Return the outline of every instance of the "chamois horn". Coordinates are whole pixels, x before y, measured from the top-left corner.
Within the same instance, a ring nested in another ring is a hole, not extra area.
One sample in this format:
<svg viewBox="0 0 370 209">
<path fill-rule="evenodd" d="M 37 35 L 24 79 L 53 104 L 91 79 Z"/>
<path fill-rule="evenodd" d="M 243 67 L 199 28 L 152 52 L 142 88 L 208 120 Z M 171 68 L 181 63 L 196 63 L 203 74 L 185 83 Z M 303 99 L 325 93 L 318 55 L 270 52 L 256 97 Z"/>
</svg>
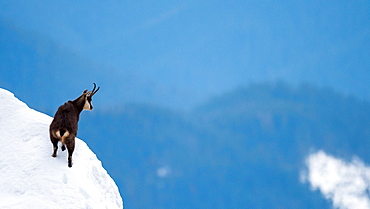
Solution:
<svg viewBox="0 0 370 209">
<path fill-rule="evenodd" d="M 93 85 L 94 85 L 93 90 L 89 92 L 90 93 L 90 96 L 93 96 L 101 88 L 99 87 L 96 89 L 96 84 L 94 82 Z M 96 89 L 96 90 L 95 89 Z"/>
</svg>

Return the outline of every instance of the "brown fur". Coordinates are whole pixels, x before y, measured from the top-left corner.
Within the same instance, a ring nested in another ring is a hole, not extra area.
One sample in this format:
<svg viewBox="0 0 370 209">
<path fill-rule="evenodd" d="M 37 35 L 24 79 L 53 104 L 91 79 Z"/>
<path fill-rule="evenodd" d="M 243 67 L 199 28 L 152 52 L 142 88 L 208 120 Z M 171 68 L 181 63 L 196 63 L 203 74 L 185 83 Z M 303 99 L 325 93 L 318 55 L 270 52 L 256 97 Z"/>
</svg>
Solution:
<svg viewBox="0 0 370 209">
<path fill-rule="evenodd" d="M 72 168 L 72 156 L 75 146 L 75 138 L 77 134 L 79 117 L 81 112 L 84 108 L 87 101 L 90 106 L 89 110 L 93 110 L 92 109 L 91 99 L 94 94 L 85 90 L 82 95 L 73 101 L 69 101 L 65 103 L 59 107 L 49 128 L 50 138 L 53 145 L 53 152 L 52 157 L 57 157 L 58 142 L 61 141 L 62 143 L 62 151 L 64 151 L 66 145 L 68 152 L 68 166 Z"/>
</svg>

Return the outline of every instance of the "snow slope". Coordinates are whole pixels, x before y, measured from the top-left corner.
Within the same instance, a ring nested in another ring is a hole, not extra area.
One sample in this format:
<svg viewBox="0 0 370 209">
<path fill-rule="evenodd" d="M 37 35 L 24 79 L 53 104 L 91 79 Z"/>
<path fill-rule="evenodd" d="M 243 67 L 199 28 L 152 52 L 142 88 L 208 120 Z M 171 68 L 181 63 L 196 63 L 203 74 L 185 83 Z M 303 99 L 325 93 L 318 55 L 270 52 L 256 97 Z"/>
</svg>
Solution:
<svg viewBox="0 0 370 209">
<path fill-rule="evenodd" d="M 82 140 L 76 138 L 76 146 L 73 156 L 73 168 L 67 167 L 67 151 L 62 152 L 59 145 L 58 156 L 55 158 L 51 157 L 52 151 L 52 145 L 50 141 L 48 129 L 52 119 L 51 117 L 31 109 L 24 103 L 20 101 L 10 92 L 0 88 L 0 208 L 33 208 L 37 209 L 66 208 L 107 208 L 111 209 L 118 208 L 123 208 L 123 202 L 116 185 L 113 180 L 107 173 L 100 162 L 95 155 Z"/>
</svg>

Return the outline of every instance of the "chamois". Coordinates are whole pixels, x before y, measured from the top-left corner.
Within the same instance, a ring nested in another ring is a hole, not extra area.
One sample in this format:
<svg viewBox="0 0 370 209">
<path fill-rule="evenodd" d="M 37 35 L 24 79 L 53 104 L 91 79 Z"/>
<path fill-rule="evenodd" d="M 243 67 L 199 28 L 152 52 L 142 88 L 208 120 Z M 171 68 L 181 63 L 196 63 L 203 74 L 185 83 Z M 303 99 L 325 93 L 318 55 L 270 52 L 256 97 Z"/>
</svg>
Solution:
<svg viewBox="0 0 370 209">
<path fill-rule="evenodd" d="M 50 125 L 49 132 L 51 141 L 53 145 L 53 152 L 52 157 L 57 157 L 58 142 L 61 141 L 62 145 L 62 150 L 63 152 L 66 148 L 67 145 L 68 153 L 68 166 L 72 168 L 72 156 L 75 146 L 75 138 L 77 134 L 79 117 L 82 110 L 93 110 L 92 101 L 92 97 L 100 88 L 99 86 L 96 90 L 96 84 L 94 83 L 94 87 L 92 91 L 84 90 L 81 96 L 76 99 L 72 101 L 69 101 L 60 106 L 55 114 L 54 118 Z"/>
</svg>

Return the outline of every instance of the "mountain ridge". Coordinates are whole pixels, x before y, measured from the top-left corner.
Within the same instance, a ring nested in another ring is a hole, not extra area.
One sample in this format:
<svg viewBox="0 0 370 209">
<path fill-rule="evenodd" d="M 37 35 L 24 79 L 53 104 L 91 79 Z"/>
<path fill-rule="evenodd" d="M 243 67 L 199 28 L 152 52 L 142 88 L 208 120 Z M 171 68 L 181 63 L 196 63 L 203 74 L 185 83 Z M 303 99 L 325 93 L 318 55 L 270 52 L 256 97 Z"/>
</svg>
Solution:
<svg viewBox="0 0 370 209">
<path fill-rule="evenodd" d="M 186 202 L 188 207 L 207 207 L 222 208 L 229 207 L 272 208 L 277 205 L 288 208 L 330 208 L 329 203 L 316 192 L 311 192 L 309 186 L 300 182 L 300 169 L 305 166 L 306 156 L 314 150 L 320 149 L 345 159 L 351 159 L 354 154 L 366 162 L 370 162 L 370 156 L 366 150 L 370 143 L 370 133 L 368 129 L 370 109 L 370 102 L 350 95 L 345 95 L 330 89 L 307 85 L 294 87 L 284 83 L 261 83 L 238 89 L 219 96 L 200 107 L 188 112 L 176 111 L 166 108 L 137 104 L 125 105 L 110 113 L 97 110 L 92 114 L 86 114 L 81 123 L 82 134 L 87 136 L 88 143 L 105 159 L 104 164 L 108 168 L 127 198 L 127 204 L 142 208 L 152 206 L 168 208 Z M 163 177 L 156 173 L 164 167 L 169 173 Z M 213 188 L 212 197 L 206 195 L 209 188 Z M 101 121 L 101 127 L 94 126 L 94 121 Z M 103 144 L 98 143 L 108 137 L 110 141 Z M 99 136 L 103 130 L 110 135 Z M 112 156 L 112 152 L 121 154 Z M 157 198 L 162 201 L 150 201 Z M 252 195 L 257 193 L 260 198 Z M 111 127 L 108 123 L 116 124 Z"/>
</svg>

